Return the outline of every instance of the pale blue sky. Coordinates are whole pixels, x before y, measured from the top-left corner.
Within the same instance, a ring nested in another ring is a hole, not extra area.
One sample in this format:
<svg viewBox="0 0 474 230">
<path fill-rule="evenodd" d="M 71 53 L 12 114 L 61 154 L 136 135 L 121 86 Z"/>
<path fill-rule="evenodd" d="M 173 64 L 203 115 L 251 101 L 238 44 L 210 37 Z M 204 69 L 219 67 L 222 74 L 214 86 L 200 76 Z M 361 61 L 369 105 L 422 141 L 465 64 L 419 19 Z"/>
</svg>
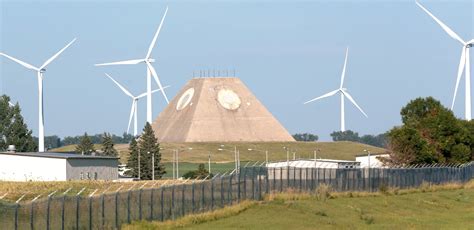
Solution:
<svg viewBox="0 0 474 230">
<path fill-rule="evenodd" d="M 338 88 L 346 46 L 350 47 L 345 86 L 370 118 L 365 118 L 346 99 L 346 128 L 365 134 L 378 134 L 400 124 L 399 109 L 414 97 L 433 96 L 449 107 L 452 97 L 461 49 L 461 45 L 450 37 L 412 1 L 24 1 L 0 0 L 0 51 L 11 55 L 34 65 L 40 65 L 76 36 L 78 40 L 63 55 L 49 66 L 45 76 L 44 86 L 46 135 L 77 135 L 84 132 L 97 133 L 105 131 L 120 134 L 126 130 L 131 102 L 103 73 L 108 72 L 137 95 L 145 90 L 145 70 L 143 65 L 131 66 L 93 67 L 95 63 L 143 57 L 167 5 L 170 9 L 152 56 L 159 61 L 154 64 L 164 84 L 173 86 L 167 92 L 171 99 L 192 76 L 192 72 L 202 69 L 237 69 L 237 74 L 274 115 L 291 133 L 302 132 L 316 133 L 324 140 L 330 140 L 329 133 L 339 129 L 339 97 L 333 97 L 307 105 L 301 103 Z M 21 105 L 28 125 L 37 133 L 37 81 L 34 73 L 4 58 L 0 58 L 0 94 L 6 94 Z M 455 1 L 424 1 L 420 2 L 467 41 L 474 38 L 474 4 L 473 0 Z M 464 115 L 464 85 L 462 81 L 454 113 L 460 118 Z M 154 116 L 156 118 L 165 105 L 162 95 L 154 94 Z M 144 99 L 139 104 L 139 126 L 143 126 L 146 116 Z"/>
</svg>

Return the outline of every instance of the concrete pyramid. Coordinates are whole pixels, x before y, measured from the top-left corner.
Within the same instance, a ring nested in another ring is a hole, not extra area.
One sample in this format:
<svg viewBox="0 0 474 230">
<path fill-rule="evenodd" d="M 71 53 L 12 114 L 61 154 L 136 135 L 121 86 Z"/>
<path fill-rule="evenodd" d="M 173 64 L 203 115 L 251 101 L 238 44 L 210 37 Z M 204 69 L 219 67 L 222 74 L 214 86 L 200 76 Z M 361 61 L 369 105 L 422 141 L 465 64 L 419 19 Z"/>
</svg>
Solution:
<svg viewBox="0 0 474 230">
<path fill-rule="evenodd" d="M 152 124 L 156 136 L 160 142 L 280 142 L 295 141 L 288 132 L 261 103 L 238 78 L 221 78 L 195 78 L 189 81 Z"/>
</svg>

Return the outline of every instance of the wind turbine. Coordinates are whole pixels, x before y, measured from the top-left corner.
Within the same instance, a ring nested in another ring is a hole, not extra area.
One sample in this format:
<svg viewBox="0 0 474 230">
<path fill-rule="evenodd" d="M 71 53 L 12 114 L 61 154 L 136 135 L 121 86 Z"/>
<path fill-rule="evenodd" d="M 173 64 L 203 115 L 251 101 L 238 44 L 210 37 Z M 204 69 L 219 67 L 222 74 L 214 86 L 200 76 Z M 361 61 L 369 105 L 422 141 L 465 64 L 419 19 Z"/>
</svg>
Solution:
<svg viewBox="0 0 474 230">
<path fill-rule="evenodd" d="M 346 54 L 343 68 L 341 78 L 340 87 L 337 89 L 321 96 L 308 101 L 303 104 L 307 104 L 323 98 L 329 97 L 334 95 L 338 93 L 340 93 L 340 99 L 341 105 L 340 103 L 341 111 L 341 122 L 340 120 L 341 126 L 341 131 L 344 132 L 345 130 L 345 118 L 344 99 L 345 97 L 355 105 L 365 117 L 369 117 L 367 115 L 355 101 L 351 95 L 348 92 L 346 88 L 343 88 L 344 79 L 345 77 L 346 67 L 348 55 L 348 47 L 346 50 Z"/>
<path fill-rule="evenodd" d="M 462 44 L 462 50 L 460 62 L 458 69 L 457 77 L 456 82 L 451 108 L 453 110 L 454 105 L 460 80 L 464 69 L 465 69 L 465 119 L 469 121 L 471 118 L 471 90 L 470 67 L 470 57 L 469 48 L 474 47 L 474 39 L 470 40 L 471 41 L 466 42 L 458 35 L 429 11 L 424 7 L 417 1 L 415 1 L 417 5 L 436 21 L 443 29 L 450 36 L 454 39 L 458 41 Z"/>
<path fill-rule="evenodd" d="M 29 69 L 36 71 L 37 73 L 39 100 L 39 109 L 38 113 L 39 117 L 39 128 L 38 132 L 39 138 L 39 152 L 44 152 L 44 124 L 43 101 L 43 81 L 44 77 L 43 76 L 45 71 L 46 66 L 52 62 L 55 59 L 65 50 L 73 43 L 75 42 L 76 38 L 73 39 L 73 40 L 51 57 L 39 67 L 36 67 L 27 63 L 10 56 L 4 53 L 0 53 L 0 55 L 5 57 Z"/>
<path fill-rule="evenodd" d="M 138 100 L 144 97 L 148 94 L 146 92 L 137 96 L 132 95 L 127 89 L 120 84 L 108 74 L 104 74 L 113 81 L 126 95 L 132 98 L 132 102 L 129 120 L 127 129 L 127 133 L 129 133 L 130 126 L 131 124 L 132 118 L 133 116 L 134 122 L 134 136 L 137 136 L 138 132 L 137 131 L 137 122 Z M 161 90 L 157 89 L 152 91 L 152 93 L 154 93 Z M 162 88 L 164 89 L 169 87 L 170 86 L 166 86 Z"/>
<path fill-rule="evenodd" d="M 158 85 L 160 90 L 162 93 L 167 103 L 169 104 L 169 101 L 164 90 L 157 74 L 154 68 L 151 64 L 156 61 L 151 58 L 151 53 L 153 48 L 155 44 L 160 31 L 168 10 L 168 7 L 167 7 L 156 32 L 146 54 L 145 58 L 107 63 L 97 64 L 95 66 L 119 65 L 130 65 L 134 64 L 145 63 L 147 68 L 147 122 L 152 123 L 152 104 L 151 75 Z"/>
</svg>

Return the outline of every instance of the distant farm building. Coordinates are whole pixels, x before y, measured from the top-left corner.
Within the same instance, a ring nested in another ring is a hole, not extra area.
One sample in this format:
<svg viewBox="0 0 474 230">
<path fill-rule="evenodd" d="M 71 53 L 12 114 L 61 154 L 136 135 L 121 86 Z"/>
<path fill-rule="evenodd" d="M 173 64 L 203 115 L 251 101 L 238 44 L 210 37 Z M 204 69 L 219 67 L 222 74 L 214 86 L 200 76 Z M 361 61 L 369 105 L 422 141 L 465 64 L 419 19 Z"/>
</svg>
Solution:
<svg viewBox="0 0 474 230">
<path fill-rule="evenodd" d="M 2 152 L 0 155 L 0 181 L 58 181 L 81 180 L 118 180 L 118 158 L 113 157 L 91 156 L 67 153 L 60 153 L 46 152 L 40 153 L 36 152 L 26 153 Z"/>
<path fill-rule="evenodd" d="M 189 81 L 152 124 L 156 136 L 160 142 L 273 142 L 282 142 L 295 141 L 288 132 L 238 78 L 221 78 L 196 78 Z"/>
</svg>

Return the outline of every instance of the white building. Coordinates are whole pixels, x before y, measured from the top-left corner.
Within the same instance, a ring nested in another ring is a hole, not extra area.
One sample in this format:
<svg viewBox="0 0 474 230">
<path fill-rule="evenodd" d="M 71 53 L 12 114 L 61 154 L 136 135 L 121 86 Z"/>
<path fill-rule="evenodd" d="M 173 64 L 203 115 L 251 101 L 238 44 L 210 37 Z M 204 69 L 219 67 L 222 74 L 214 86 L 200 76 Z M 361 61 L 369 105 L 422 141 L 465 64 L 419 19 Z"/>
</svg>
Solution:
<svg viewBox="0 0 474 230">
<path fill-rule="evenodd" d="M 362 155 L 356 156 L 356 161 L 359 162 L 360 162 L 360 167 L 363 168 L 372 168 L 380 168 L 385 167 L 380 159 L 381 158 L 388 158 L 389 156 L 389 154 L 373 154 L 369 155 Z"/>
<path fill-rule="evenodd" d="M 360 166 L 360 162 L 354 161 L 339 160 L 325 159 L 316 159 L 318 160 L 310 159 L 304 159 L 302 160 L 296 160 L 284 161 L 272 163 L 268 163 L 267 166 L 269 168 L 280 168 L 284 167 L 301 168 L 359 168 Z"/>
<path fill-rule="evenodd" d="M 0 154 L 0 181 L 57 181 L 80 180 L 114 180 L 118 179 L 118 158 L 114 157 L 92 156 L 67 153 L 56 153 L 48 152 L 40 153 L 36 152 L 26 153 L 4 152 Z"/>
</svg>

